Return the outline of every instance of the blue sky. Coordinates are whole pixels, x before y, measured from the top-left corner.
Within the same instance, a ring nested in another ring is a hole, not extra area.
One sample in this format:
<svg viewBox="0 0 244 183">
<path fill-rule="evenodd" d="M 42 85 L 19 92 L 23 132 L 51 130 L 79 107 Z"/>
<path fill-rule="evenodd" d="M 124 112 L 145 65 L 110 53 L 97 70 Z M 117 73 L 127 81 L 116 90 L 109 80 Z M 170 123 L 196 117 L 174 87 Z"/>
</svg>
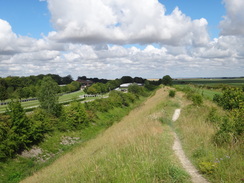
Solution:
<svg viewBox="0 0 244 183">
<path fill-rule="evenodd" d="M 51 73 L 66 75 L 71 74 L 74 78 L 80 75 L 86 75 L 92 77 L 117 78 L 124 75 L 139 76 L 150 78 L 159 78 L 167 74 L 177 77 L 204 77 L 237 76 L 244 75 L 244 37 L 244 0 L 217 0 L 213 1 L 199 0 L 118 0 L 102 1 L 93 0 L 87 1 L 61 0 L 0 0 L 0 77 L 5 77 L 9 75 L 31 75 Z"/>
<path fill-rule="evenodd" d="M 17 34 L 34 37 L 37 38 L 41 38 L 43 34 L 47 35 L 50 31 L 54 30 L 50 21 L 50 14 L 48 10 L 47 3 L 46 1 L 32 0 L 0 0 L 0 18 L 8 21 L 12 26 L 13 31 Z M 159 0 L 159 2 L 165 5 L 166 10 L 166 14 L 170 14 L 174 9 L 177 5 L 181 11 L 185 14 L 193 19 L 206 18 L 209 24 L 208 28 L 210 32 L 211 38 L 218 37 L 219 31 L 218 23 L 223 19 L 222 17 L 225 13 L 224 4 L 219 0 L 212 1 L 200 0 Z"/>
</svg>

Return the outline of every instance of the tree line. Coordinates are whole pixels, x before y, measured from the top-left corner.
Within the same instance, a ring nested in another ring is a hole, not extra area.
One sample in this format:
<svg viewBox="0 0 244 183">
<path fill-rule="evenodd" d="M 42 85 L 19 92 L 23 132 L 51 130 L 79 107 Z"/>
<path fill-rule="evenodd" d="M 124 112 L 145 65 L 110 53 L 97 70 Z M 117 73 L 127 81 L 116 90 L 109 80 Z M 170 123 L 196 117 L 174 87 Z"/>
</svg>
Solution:
<svg viewBox="0 0 244 183">
<path fill-rule="evenodd" d="M 67 85 L 65 86 L 60 86 L 58 91 L 59 93 L 64 92 L 70 92 L 78 90 L 80 88 L 80 84 L 79 83 L 74 81 L 70 75 L 63 77 L 53 74 L 49 74 L 45 75 L 41 74 L 42 75 L 23 77 L 13 76 L 9 76 L 5 78 L 0 78 L 0 101 L 3 101 L 9 99 L 21 99 L 28 98 L 32 97 L 33 98 L 37 96 L 37 91 L 38 91 L 41 84 L 42 79 L 45 77 L 51 77 L 58 85 Z"/>
</svg>

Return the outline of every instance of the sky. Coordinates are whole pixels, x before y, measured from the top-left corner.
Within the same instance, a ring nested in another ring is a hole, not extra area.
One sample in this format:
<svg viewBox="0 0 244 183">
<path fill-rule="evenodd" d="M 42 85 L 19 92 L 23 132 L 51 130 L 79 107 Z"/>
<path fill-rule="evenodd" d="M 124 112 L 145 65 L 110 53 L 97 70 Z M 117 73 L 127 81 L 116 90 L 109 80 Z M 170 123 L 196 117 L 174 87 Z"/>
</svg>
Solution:
<svg viewBox="0 0 244 183">
<path fill-rule="evenodd" d="M 62 76 L 70 75 L 75 79 L 79 76 L 96 77 L 100 78 L 113 79 L 126 76 L 149 78 L 161 78 L 165 75 L 169 75 L 174 78 L 197 77 L 229 77 L 244 76 L 244 0 L 238 0 L 121 0 L 20 0 L 0 0 L 0 77 L 15 76 L 24 76 L 53 73 Z"/>
</svg>

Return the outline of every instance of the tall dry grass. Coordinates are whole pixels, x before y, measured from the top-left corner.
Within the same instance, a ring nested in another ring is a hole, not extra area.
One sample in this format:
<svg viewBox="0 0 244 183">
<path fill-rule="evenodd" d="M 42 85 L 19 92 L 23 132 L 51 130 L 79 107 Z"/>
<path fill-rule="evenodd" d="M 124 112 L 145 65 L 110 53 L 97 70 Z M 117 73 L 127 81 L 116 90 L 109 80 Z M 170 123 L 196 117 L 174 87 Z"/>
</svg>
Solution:
<svg viewBox="0 0 244 183">
<path fill-rule="evenodd" d="M 34 174 L 34 175 L 22 181 L 26 183 L 43 182 L 47 183 L 50 182 L 54 183 L 67 182 L 127 182 L 189 182 L 189 176 L 182 170 L 181 166 L 174 155 L 172 149 L 173 137 L 171 132 L 171 128 L 167 125 L 162 125 L 159 119 L 171 117 L 174 106 L 172 102 L 169 102 L 168 92 L 168 88 L 160 88 L 156 94 L 141 105 L 132 111 L 121 121 L 115 124 L 101 134 L 95 139 L 91 140 L 85 144 L 60 158 L 51 165 Z"/>
</svg>

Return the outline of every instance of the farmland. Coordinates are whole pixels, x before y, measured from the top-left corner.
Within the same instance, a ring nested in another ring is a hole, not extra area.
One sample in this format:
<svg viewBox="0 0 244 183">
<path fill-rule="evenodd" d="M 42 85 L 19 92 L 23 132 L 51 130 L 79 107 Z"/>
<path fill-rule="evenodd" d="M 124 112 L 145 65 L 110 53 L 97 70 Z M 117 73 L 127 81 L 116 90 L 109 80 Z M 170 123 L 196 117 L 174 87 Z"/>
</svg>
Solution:
<svg viewBox="0 0 244 183">
<path fill-rule="evenodd" d="M 236 78 L 228 79 L 210 78 L 202 79 L 204 78 L 199 79 L 197 78 L 195 79 L 178 79 L 174 80 L 174 84 L 176 85 L 183 84 L 189 84 L 202 85 L 215 87 L 220 86 L 237 86 L 241 87 L 244 86 L 244 78 Z"/>
</svg>

